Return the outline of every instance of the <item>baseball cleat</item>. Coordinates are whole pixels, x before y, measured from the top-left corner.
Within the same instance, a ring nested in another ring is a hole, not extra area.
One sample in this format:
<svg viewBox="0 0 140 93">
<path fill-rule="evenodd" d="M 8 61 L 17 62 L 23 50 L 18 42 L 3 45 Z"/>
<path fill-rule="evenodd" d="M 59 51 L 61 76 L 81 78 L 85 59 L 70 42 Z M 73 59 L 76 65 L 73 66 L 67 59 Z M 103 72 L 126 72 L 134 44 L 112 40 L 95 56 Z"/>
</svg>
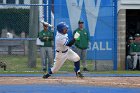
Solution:
<svg viewBox="0 0 140 93">
<path fill-rule="evenodd" d="M 45 76 L 44 74 L 42 78 L 46 79 L 52 75 L 49 74 L 45 74 Z"/>
<path fill-rule="evenodd" d="M 84 77 L 83 74 L 82 74 L 79 72 L 77 72 L 76 75 L 77 77 L 82 78 Z"/>
</svg>

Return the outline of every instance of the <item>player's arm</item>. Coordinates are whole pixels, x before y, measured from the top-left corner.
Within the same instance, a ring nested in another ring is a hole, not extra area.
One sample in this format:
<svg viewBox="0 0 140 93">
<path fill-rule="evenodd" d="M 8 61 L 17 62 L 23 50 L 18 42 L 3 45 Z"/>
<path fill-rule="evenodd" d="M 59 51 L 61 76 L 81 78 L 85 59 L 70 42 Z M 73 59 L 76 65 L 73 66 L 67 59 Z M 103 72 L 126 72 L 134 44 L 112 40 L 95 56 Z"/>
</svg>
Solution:
<svg viewBox="0 0 140 93">
<path fill-rule="evenodd" d="M 65 44 L 64 45 L 68 46 L 72 46 L 75 42 L 75 41 L 79 39 L 80 35 L 77 31 L 74 35 L 74 38 L 73 39 L 69 41 L 67 40 Z"/>
<path fill-rule="evenodd" d="M 44 42 L 48 41 L 49 37 L 45 35 L 43 35 L 43 31 L 39 32 L 38 36 L 41 41 Z"/>
<path fill-rule="evenodd" d="M 50 41 L 54 39 L 54 34 L 51 30 L 51 34 L 49 38 Z"/>
<path fill-rule="evenodd" d="M 71 47 L 75 42 L 76 40 L 74 38 L 71 40 L 66 42 L 64 45 L 69 46 Z"/>
<path fill-rule="evenodd" d="M 38 35 L 39 39 L 43 42 L 47 40 L 45 39 L 44 38 L 44 37 L 42 33 L 43 32 L 39 32 L 39 37 Z"/>
</svg>

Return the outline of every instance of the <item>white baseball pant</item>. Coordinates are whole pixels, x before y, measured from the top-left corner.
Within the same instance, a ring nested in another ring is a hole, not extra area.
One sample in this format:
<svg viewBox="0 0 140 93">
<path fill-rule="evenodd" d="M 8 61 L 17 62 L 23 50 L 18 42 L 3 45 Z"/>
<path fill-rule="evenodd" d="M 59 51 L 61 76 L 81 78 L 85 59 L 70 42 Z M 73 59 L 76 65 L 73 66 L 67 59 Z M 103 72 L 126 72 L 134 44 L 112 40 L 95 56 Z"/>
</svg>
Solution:
<svg viewBox="0 0 140 93">
<path fill-rule="evenodd" d="M 62 53 L 62 51 L 56 52 L 55 55 L 54 64 L 52 68 L 51 69 L 52 73 L 54 73 L 58 71 L 67 59 L 71 61 L 76 62 L 80 60 L 80 56 L 79 58 L 78 54 L 76 54 L 73 50 L 69 49 L 68 50 L 66 53 Z"/>
</svg>

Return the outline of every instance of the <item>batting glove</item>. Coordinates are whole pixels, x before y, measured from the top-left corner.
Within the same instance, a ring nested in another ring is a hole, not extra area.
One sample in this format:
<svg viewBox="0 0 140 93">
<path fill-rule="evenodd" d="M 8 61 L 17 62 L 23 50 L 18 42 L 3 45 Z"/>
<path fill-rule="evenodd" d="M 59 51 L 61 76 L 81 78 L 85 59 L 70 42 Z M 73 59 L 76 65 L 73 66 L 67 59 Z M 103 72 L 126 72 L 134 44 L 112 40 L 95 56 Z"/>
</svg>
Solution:
<svg viewBox="0 0 140 93">
<path fill-rule="evenodd" d="M 74 39 L 79 40 L 80 36 L 80 35 L 77 31 L 74 36 Z"/>
</svg>

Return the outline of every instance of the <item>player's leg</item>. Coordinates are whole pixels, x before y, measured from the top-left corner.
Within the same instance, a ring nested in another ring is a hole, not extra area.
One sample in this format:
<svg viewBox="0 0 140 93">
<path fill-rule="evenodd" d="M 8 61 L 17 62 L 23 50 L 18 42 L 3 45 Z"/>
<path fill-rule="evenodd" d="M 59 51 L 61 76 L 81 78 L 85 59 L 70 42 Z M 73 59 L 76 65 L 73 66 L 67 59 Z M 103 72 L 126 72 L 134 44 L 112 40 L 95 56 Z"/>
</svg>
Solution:
<svg viewBox="0 0 140 93">
<path fill-rule="evenodd" d="M 133 56 L 134 59 L 133 64 L 133 68 L 135 71 L 136 67 L 138 58 L 138 55 L 137 54 Z"/>
<path fill-rule="evenodd" d="M 81 58 L 83 67 L 83 71 L 89 71 L 87 68 L 86 58 L 87 52 L 87 50 L 85 49 L 83 50 L 81 50 Z"/>
<path fill-rule="evenodd" d="M 81 52 L 81 49 L 80 49 L 75 46 L 74 51 L 74 52 L 78 54 L 81 59 L 82 50 Z"/>
<path fill-rule="evenodd" d="M 43 78 L 48 78 L 50 76 L 52 76 L 50 75 L 58 71 L 64 63 L 66 61 L 67 57 L 67 53 L 56 53 L 54 61 L 54 65 L 53 66 L 48 73 L 43 76 Z"/>
<path fill-rule="evenodd" d="M 47 50 L 48 63 L 48 72 L 49 70 L 52 66 L 54 59 L 53 51 L 52 47 L 48 47 Z"/>
<path fill-rule="evenodd" d="M 80 71 L 80 57 L 79 57 L 80 54 L 81 55 L 81 52 L 77 50 L 79 50 L 77 47 L 76 50 L 78 52 L 76 53 L 70 49 L 69 48 L 68 55 L 68 60 L 75 62 L 74 63 L 76 73 L 79 69 Z M 79 53 L 79 54 L 79 56 L 78 54 L 76 54 Z"/>
<path fill-rule="evenodd" d="M 63 53 L 56 53 L 56 57 L 55 58 L 53 67 L 51 68 L 51 72 L 54 73 L 55 73 L 59 70 L 66 60 L 67 58 L 67 54 Z"/>
<path fill-rule="evenodd" d="M 42 69 L 45 73 L 46 71 L 46 64 L 47 66 L 46 59 L 46 51 L 45 47 L 41 47 L 40 50 L 41 59 L 42 65 Z"/>
<path fill-rule="evenodd" d="M 78 55 L 80 58 L 81 60 L 81 56 L 82 52 L 81 49 L 80 49 L 75 46 L 74 51 L 77 55 L 78 53 Z M 74 60 L 74 62 L 75 62 L 75 61 Z"/>
<path fill-rule="evenodd" d="M 74 69 L 76 73 L 76 76 L 81 78 L 85 77 L 81 74 L 80 69 L 80 58 L 77 53 L 76 53 L 70 49 L 69 49 L 68 53 L 67 57 L 68 55 L 68 60 L 75 62 L 74 63 L 75 68 Z"/>
<path fill-rule="evenodd" d="M 132 59 L 131 55 L 127 55 L 126 62 L 126 64 L 127 68 L 132 70 L 133 68 L 133 57 Z"/>
<path fill-rule="evenodd" d="M 68 52 L 67 57 L 68 55 L 68 60 L 76 62 L 80 60 L 80 58 L 78 54 L 73 51 L 74 50 L 69 49 Z"/>
<path fill-rule="evenodd" d="M 138 70 L 140 70 L 140 55 L 138 56 L 139 60 L 138 62 L 139 62 Z"/>
</svg>

